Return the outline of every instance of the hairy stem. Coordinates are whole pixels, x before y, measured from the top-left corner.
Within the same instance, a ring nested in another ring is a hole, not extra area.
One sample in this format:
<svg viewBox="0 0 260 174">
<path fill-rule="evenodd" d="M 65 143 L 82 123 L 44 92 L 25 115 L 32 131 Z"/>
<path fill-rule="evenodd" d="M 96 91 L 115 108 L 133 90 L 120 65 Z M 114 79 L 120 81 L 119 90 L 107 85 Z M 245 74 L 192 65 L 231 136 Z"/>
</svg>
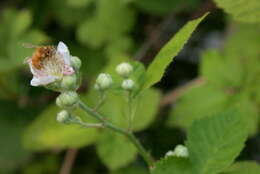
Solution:
<svg viewBox="0 0 260 174">
<path fill-rule="evenodd" d="M 104 127 L 121 134 L 128 138 L 136 147 L 141 155 L 148 165 L 150 169 L 154 167 L 154 161 L 152 157 L 150 155 L 145 149 L 139 141 L 135 136 L 134 134 L 126 130 L 116 126 L 111 123 L 105 119 L 104 118 L 101 114 L 97 112 L 93 109 L 89 107 L 81 101 L 79 101 L 79 107 L 90 115 L 95 118 L 102 123 Z"/>
</svg>

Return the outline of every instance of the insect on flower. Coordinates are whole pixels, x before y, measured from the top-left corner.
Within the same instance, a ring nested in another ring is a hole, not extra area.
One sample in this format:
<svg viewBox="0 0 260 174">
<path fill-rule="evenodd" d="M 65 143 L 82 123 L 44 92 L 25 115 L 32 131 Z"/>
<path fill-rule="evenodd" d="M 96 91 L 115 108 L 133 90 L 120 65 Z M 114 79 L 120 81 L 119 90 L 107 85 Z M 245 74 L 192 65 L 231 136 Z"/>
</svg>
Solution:
<svg viewBox="0 0 260 174">
<path fill-rule="evenodd" d="M 27 45 L 26 43 L 25 47 L 30 48 L 35 48 L 35 50 L 32 56 L 25 59 L 25 63 L 28 63 L 31 71 L 33 75 L 33 79 L 31 81 L 31 85 L 34 86 L 47 85 L 51 83 L 61 79 L 65 75 L 70 75 L 74 73 L 74 70 L 71 65 L 71 56 L 67 46 L 62 42 L 59 42 L 57 48 L 53 46 L 43 46 Z"/>
</svg>

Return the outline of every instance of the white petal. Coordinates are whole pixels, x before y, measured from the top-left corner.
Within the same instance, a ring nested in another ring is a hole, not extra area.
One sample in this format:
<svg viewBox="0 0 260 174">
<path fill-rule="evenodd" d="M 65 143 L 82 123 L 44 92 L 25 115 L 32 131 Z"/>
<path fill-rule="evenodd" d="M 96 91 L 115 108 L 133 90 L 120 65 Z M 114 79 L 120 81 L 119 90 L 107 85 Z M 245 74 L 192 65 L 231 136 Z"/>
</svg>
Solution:
<svg viewBox="0 0 260 174">
<path fill-rule="evenodd" d="M 64 60 L 65 64 L 70 65 L 70 53 L 68 48 L 64 43 L 60 41 L 58 44 L 57 48 L 57 52 L 61 55 Z"/>
<path fill-rule="evenodd" d="M 35 86 L 46 85 L 53 82 L 57 79 L 55 76 L 43 76 L 39 77 L 33 77 L 33 79 L 31 81 L 31 86 Z"/>
</svg>

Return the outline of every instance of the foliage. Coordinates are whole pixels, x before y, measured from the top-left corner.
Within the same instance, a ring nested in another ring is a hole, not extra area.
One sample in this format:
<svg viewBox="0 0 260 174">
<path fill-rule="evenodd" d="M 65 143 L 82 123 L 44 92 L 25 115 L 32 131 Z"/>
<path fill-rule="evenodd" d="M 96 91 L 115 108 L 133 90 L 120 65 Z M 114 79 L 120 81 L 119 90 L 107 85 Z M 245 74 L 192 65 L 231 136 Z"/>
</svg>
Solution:
<svg viewBox="0 0 260 174">
<path fill-rule="evenodd" d="M 251 23 L 259 23 L 260 21 L 259 16 L 260 18 L 260 11 L 259 13 L 260 6 L 260 2 L 257 0 L 240 0 L 235 2 L 231 0 L 215 0 L 215 1 L 219 7 L 223 8 L 226 12 L 232 14 L 235 19 L 242 22 Z"/>
<path fill-rule="evenodd" d="M 35 120 L 28 127 L 24 133 L 23 141 L 25 146 L 30 149 L 40 151 L 38 150 L 53 149 L 60 149 L 72 147 L 77 148 L 87 145 L 91 144 L 96 141 L 97 134 L 97 130 L 93 129 L 85 129 L 75 125 L 62 125 L 57 122 L 55 117 L 59 109 L 57 106 L 50 106 Z"/>
<path fill-rule="evenodd" d="M 244 145 L 244 143 L 247 137 L 247 129 L 245 129 L 246 125 L 244 118 L 235 111 L 231 110 L 201 120 L 193 123 L 188 131 L 188 135 L 187 146 L 189 150 L 191 162 L 193 163 L 194 168 L 197 173 L 206 174 L 213 174 L 218 173 L 222 171 L 233 162 L 236 157 L 238 156 Z"/>
<path fill-rule="evenodd" d="M 242 114 L 248 117 L 249 131 L 252 136 L 257 132 L 259 123 L 259 112 L 257 108 L 258 103 L 255 97 L 257 85 L 259 82 L 258 78 L 259 74 L 259 51 L 258 47 L 260 40 L 257 28 L 252 28 L 251 26 L 241 25 L 235 25 L 236 31 L 226 42 L 224 50 L 209 50 L 204 53 L 202 57 L 202 62 L 200 68 L 200 76 L 205 82 L 204 84 L 191 86 L 188 90 L 183 93 L 178 102 L 175 109 L 172 110 L 171 116 L 169 121 L 169 125 L 176 125 L 187 128 L 196 119 L 207 116 L 210 111 L 216 112 L 240 103 L 241 114 Z"/>
<path fill-rule="evenodd" d="M 157 162 L 155 169 L 152 172 L 152 174 L 181 174 L 179 173 L 187 174 L 191 174 L 192 172 L 192 168 L 190 163 L 188 159 L 182 158 L 172 157 L 168 157 L 168 158 L 160 160 L 161 161 Z"/>
<path fill-rule="evenodd" d="M 134 146 L 129 140 L 124 137 L 120 135 L 115 135 L 110 133 L 112 132 L 108 132 L 103 134 L 97 144 L 97 150 L 98 154 L 103 162 L 104 162 L 109 169 L 113 170 L 126 166 L 130 161 L 131 163 L 134 159 L 135 160 L 137 154 L 137 150 Z"/>
<path fill-rule="evenodd" d="M 245 141 L 247 137 L 247 129 L 245 129 L 246 123 L 244 118 L 235 110 L 228 110 L 197 121 L 192 124 L 188 131 L 187 139 L 186 143 L 189 151 L 189 159 L 171 156 L 161 160 L 158 162 L 155 168 L 152 172 L 154 174 L 166 174 L 175 173 L 177 174 L 182 173 L 189 174 L 193 173 L 208 174 L 216 174 L 224 171 L 234 160 L 238 156 L 244 145 Z"/>
<path fill-rule="evenodd" d="M 187 41 L 190 36 L 200 22 L 205 18 L 207 14 L 200 18 L 190 22 L 183 27 L 162 49 L 155 58 L 151 65 L 150 64 L 146 73 L 145 80 L 143 88 L 145 89 L 150 87 L 157 82 L 160 81 L 163 75 L 165 70 L 172 60 L 178 53 L 182 48 Z"/>
<path fill-rule="evenodd" d="M 252 160 L 259 154 L 257 150 L 259 119 L 260 92 L 259 49 L 260 42 L 259 33 L 259 2 L 255 0 L 241 0 L 234 2 L 230 0 L 215 0 L 216 5 L 232 16 L 235 22 L 220 11 L 212 11 L 198 31 L 192 34 L 207 14 L 201 15 L 211 8 L 207 1 L 197 0 L 161 0 L 48 0 L 39 2 L 31 0 L 0 1 L 1 8 L 0 17 L 0 108 L 0 174 L 50 174 L 59 172 L 64 156 L 63 149 L 76 148 L 79 152 L 71 173 L 149 174 L 148 170 L 137 150 L 129 140 L 122 136 L 103 129 L 86 128 L 76 125 L 63 125 L 56 122 L 56 113 L 61 110 L 53 104 L 56 94 L 40 88 L 30 88 L 29 83 L 31 76 L 28 68 L 23 66 L 25 58 L 31 56 L 34 49 L 24 48 L 23 44 L 44 45 L 54 45 L 62 39 L 69 47 L 71 54 L 79 57 L 82 61 L 82 85 L 78 91 L 82 100 L 94 109 L 100 99 L 99 93 L 93 90 L 94 78 L 101 72 L 110 73 L 115 83 L 106 93 L 106 101 L 98 110 L 110 122 L 124 129 L 128 128 L 127 116 L 129 109 L 127 91 L 122 90 L 120 86 L 123 80 L 115 72 L 115 66 L 122 62 L 129 62 L 133 67 L 133 72 L 130 76 L 136 83 L 133 93 L 132 107 L 134 111 L 133 131 L 151 154 L 157 161 L 151 174 L 245 174 L 243 173 L 256 174 L 260 172 L 259 165 L 253 161 L 234 161 L 241 152 L 240 160 Z M 164 95 L 169 89 L 188 80 L 186 75 L 194 77 L 194 73 L 189 68 L 196 65 L 187 59 L 189 54 L 196 57 L 192 50 L 201 50 L 209 36 L 217 30 L 224 38 L 223 43 L 220 47 L 202 51 L 201 59 L 198 63 L 200 84 L 193 85 L 181 92 L 176 104 L 169 108 L 159 105 Z M 175 128 L 186 129 L 187 137 L 186 145 L 190 153 L 189 158 L 179 158 L 172 156 L 157 160 L 165 154 L 164 149 L 169 149 L 179 143 L 183 144 L 183 134 Z M 72 114 L 80 117 L 82 121 L 96 123 L 91 116 L 78 109 Z M 254 139 L 249 140 L 250 148 L 246 147 L 241 153 L 248 132 Z M 145 52 L 141 62 L 134 60 L 135 54 Z M 181 26 L 185 26 L 170 39 L 171 35 Z M 203 16 L 184 25 L 187 21 L 197 16 Z M 175 68 L 171 69 L 173 58 Z M 236 106 L 234 110 L 225 111 Z M 157 88 L 151 88 L 155 83 Z M 163 46 L 165 40 L 169 41 Z M 166 84 L 165 79 L 170 79 Z M 251 147 L 253 141 L 254 148 Z"/>
</svg>

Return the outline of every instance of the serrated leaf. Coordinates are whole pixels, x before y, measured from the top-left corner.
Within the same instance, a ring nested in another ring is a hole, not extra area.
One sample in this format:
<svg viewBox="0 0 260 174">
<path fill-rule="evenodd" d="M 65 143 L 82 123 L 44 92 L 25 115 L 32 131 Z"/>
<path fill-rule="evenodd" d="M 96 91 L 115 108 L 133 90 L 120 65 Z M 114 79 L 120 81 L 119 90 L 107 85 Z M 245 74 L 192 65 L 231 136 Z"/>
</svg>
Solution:
<svg viewBox="0 0 260 174">
<path fill-rule="evenodd" d="M 219 7 L 224 9 L 227 13 L 232 14 L 235 19 L 242 22 L 251 23 L 259 23 L 260 21 L 260 1 L 258 0 L 239 0 L 235 1 L 231 0 L 215 0 L 215 1 Z"/>
<path fill-rule="evenodd" d="M 222 173 L 220 174 L 256 174 L 260 173 L 260 165 L 258 164 L 254 161 L 240 161 L 242 162 L 237 162 L 235 163 Z"/>
<path fill-rule="evenodd" d="M 230 165 L 239 154 L 243 147 L 246 140 L 248 134 L 246 121 L 241 116 L 234 108 L 225 112 L 219 113 L 207 118 L 194 122 L 188 131 L 188 135 L 187 146 L 188 147 L 191 161 L 194 168 L 198 174 L 216 174 L 223 171 L 227 167 Z"/>
<path fill-rule="evenodd" d="M 98 154 L 101 159 L 110 170 L 115 170 L 117 169 L 125 166 L 131 162 L 135 159 L 137 154 L 137 150 L 135 146 L 125 137 L 121 135 L 112 133 L 110 132 L 104 132 L 97 144 L 97 148 Z"/>
<path fill-rule="evenodd" d="M 89 145 L 95 142 L 97 137 L 97 130 L 92 128 L 83 128 L 78 125 L 66 125 L 56 122 L 56 116 L 60 109 L 53 105 L 49 107 L 29 125 L 24 133 L 23 140 L 25 147 L 26 147 L 32 150 L 39 151 L 49 149 L 57 148 L 61 149 L 68 148 L 79 148 L 84 146 Z M 81 112 L 83 111 L 78 111 L 76 115 L 80 116 L 85 113 Z M 90 122 L 93 120 L 85 120 Z"/>
<path fill-rule="evenodd" d="M 208 13 L 195 20 L 188 22 L 171 40 L 162 48 L 153 61 L 149 66 L 147 71 L 143 88 L 144 89 L 151 87 L 151 86 L 160 81 L 164 74 L 164 72 L 167 67 L 172 61 L 173 59 L 179 52 L 190 37 L 193 32 L 202 20 L 206 17 Z"/>
<path fill-rule="evenodd" d="M 228 106 L 229 101 L 229 97 L 224 91 L 206 84 L 202 84 L 204 85 L 196 85 L 193 87 L 184 92 L 182 96 L 178 99 L 178 101 L 174 107 L 173 106 L 172 110 L 170 114 L 170 117 L 167 123 L 170 126 L 177 126 L 183 128 L 188 128 L 194 121 L 204 117 L 208 116 L 209 113 L 214 113 L 222 110 Z"/>
<path fill-rule="evenodd" d="M 166 157 L 168 158 L 163 159 L 156 163 L 155 168 L 156 169 L 153 169 L 151 173 L 154 174 L 193 174 L 192 167 L 188 159 L 184 158 L 170 157 Z"/>
</svg>

